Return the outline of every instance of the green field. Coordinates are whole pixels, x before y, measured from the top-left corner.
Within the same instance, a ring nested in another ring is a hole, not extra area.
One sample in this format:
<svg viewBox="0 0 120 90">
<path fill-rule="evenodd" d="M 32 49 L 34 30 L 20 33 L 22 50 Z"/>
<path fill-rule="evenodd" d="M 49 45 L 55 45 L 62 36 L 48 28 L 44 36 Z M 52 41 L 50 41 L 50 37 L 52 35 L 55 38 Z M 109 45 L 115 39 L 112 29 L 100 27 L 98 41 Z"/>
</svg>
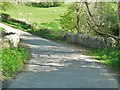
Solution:
<svg viewBox="0 0 120 90">
<path fill-rule="evenodd" d="M 42 8 L 29 6 L 23 5 L 15 5 L 17 6 L 13 6 L 7 9 L 7 11 L 0 11 L 1 12 L 7 13 L 11 15 L 13 17 L 18 19 L 25 20 L 29 21 L 33 23 L 39 23 L 39 24 L 47 22 L 50 23 L 48 22 L 53 22 L 54 20 L 59 19 L 61 14 L 62 14 L 67 10 L 67 6 L 56 7 Z"/>
<path fill-rule="evenodd" d="M 2 13 L 6 13 L 10 14 L 13 18 L 20 19 L 21 21 L 25 21 L 23 20 L 30 22 L 35 25 L 36 28 L 37 26 L 37 30 L 36 34 L 34 33 L 34 34 L 39 36 L 44 38 L 53 39 L 53 38 L 56 39 L 54 38 L 58 39 L 59 38 L 55 38 L 60 36 L 63 35 L 60 23 L 59 24 L 59 19 L 61 18 L 60 16 L 64 14 L 65 10 L 66 11 L 70 4 L 64 4 L 64 5 L 57 7 L 42 8 L 38 7 L 30 6 L 23 5 L 19 5 L 11 6 L 11 7 L 6 9 L 6 11 L 1 10 L 0 12 Z M 15 28 L 16 26 L 19 27 L 19 30 L 20 29 L 24 29 L 22 28 L 20 28 L 22 26 L 22 25 L 15 23 L 11 22 L 10 24 L 14 24 L 13 25 Z M 50 30 L 50 31 L 52 34 L 40 31 L 41 28 L 48 30 Z M 35 31 L 35 27 L 34 30 L 29 30 L 31 32 L 33 33 L 33 31 Z M 28 32 L 28 28 L 24 28 L 25 30 L 27 30 Z"/>
</svg>

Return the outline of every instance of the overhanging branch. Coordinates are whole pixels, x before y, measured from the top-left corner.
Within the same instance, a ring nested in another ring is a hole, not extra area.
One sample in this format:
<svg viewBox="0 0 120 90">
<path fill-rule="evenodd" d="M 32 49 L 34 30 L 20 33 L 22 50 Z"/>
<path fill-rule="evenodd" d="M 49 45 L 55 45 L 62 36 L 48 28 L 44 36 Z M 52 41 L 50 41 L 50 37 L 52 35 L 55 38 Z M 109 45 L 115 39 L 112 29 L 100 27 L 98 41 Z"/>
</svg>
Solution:
<svg viewBox="0 0 120 90">
<path fill-rule="evenodd" d="M 105 36 L 112 37 L 118 41 L 120 40 L 120 37 L 110 34 L 105 33 L 101 31 L 98 31 L 102 29 L 99 27 L 100 26 L 96 24 L 92 14 L 91 15 L 91 11 L 90 10 L 87 2 L 85 2 L 85 4 L 87 8 L 88 14 L 89 14 L 87 22 L 88 24 L 92 29 L 92 30 L 100 35 Z M 94 25 L 92 25 L 92 23 L 93 21 Z M 95 28 L 96 26 L 97 28 L 98 29 Z M 90 17 L 89 18 L 89 16 L 90 16 Z M 92 22 L 91 21 L 92 19 Z"/>
</svg>

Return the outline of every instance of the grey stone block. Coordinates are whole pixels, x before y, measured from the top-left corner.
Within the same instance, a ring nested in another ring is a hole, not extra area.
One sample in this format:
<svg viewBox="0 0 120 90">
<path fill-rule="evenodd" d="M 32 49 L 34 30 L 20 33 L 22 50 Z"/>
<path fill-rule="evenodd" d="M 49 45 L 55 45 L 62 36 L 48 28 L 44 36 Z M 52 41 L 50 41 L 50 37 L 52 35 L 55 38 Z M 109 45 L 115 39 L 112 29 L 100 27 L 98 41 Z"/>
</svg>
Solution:
<svg viewBox="0 0 120 90">
<path fill-rule="evenodd" d="M 116 40 L 114 38 L 110 37 L 108 38 L 107 39 L 107 43 L 106 47 L 115 47 L 116 45 Z"/>
</svg>

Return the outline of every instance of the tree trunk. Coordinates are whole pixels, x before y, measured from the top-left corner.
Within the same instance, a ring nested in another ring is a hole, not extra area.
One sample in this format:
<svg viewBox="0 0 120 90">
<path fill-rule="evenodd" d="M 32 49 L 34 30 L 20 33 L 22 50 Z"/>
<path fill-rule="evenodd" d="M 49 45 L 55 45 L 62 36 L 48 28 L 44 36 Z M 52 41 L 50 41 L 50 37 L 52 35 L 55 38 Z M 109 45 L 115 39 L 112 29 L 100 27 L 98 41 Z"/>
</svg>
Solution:
<svg viewBox="0 0 120 90">
<path fill-rule="evenodd" d="M 119 39 L 120 37 L 120 0 L 118 3 L 118 21 L 119 33 Z M 118 42 L 118 47 L 120 50 L 120 39 Z"/>
<path fill-rule="evenodd" d="M 80 34 L 80 3 L 79 2 L 77 3 L 76 1 L 76 15 L 77 19 L 76 24 L 77 22 L 77 34 Z"/>
<path fill-rule="evenodd" d="M 120 37 L 120 0 L 118 3 L 118 19 L 119 31 L 119 39 Z"/>
</svg>

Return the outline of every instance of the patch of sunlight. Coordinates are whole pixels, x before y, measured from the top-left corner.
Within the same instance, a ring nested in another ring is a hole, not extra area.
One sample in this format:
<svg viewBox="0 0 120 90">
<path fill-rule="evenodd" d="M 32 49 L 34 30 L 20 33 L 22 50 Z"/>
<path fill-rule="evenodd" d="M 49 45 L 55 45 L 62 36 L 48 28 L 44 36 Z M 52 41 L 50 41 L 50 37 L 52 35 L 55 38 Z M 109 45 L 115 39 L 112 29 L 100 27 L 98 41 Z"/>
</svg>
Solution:
<svg viewBox="0 0 120 90">
<path fill-rule="evenodd" d="M 84 65 L 80 67 L 89 68 L 87 67 L 92 68 L 102 68 L 98 66 L 87 66 Z"/>
<path fill-rule="evenodd" d="M 94 59 L 93 59 L 85 59 L 85 61 L 90 62 L 102 62 Z"/>
<path fill-rule="evenodd" d="M 117 74 L 107 73 L 99 73 L 102 75 L 110 76 L 112 75 L 110 74 L 115 75 Z"/>
</svg>

